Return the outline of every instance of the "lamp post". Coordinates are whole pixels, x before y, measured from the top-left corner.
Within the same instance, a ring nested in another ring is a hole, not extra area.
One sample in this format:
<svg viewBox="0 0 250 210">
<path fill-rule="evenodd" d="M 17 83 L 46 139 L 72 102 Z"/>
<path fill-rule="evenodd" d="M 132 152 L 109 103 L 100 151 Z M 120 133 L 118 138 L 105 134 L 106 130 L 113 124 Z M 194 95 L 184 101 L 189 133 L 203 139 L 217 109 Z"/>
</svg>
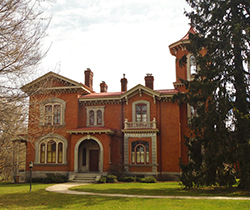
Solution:
<svg viewBox="0 0 250 210">
<path fill-rule="evenodd" d="M 31 160 L 29 164 L 30 172 L 30 191 L 31 193 L 32 185 L 32 173 L 33 163 Z"/>
</svg>

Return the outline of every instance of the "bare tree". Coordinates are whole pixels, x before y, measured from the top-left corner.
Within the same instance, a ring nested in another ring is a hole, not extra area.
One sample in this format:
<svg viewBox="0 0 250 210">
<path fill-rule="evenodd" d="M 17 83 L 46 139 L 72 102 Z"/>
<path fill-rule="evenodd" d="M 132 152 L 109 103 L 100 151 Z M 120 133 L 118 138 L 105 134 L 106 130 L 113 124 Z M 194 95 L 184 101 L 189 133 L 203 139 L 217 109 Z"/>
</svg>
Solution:
<svg viewBox="0 0 250 210">
<path fill-rule="evenodd" d="M 42 41 L 46 34 L 45 33 L 51 18 L 46 18 L 45 11 L 46 2 L 43 0 L 1 0 L 0 3 L 0 175 L 9 172 L 12 164 L 12 159 L 13 143 L 11 140 L 20 138 L 18 136 L 25 131 L 27 123 L 27 117 L 28 113 L 27 104 L 27 95 L 26 95 L 20 91 L 20 87 L 26 82 L 30 75 L 34 75 L 37 68 L 36 67 L 44 56 L 45 56 L 46 52 L 42 52 Z M 9 177 L 5 175 L 4 177 Z"/>
</svg>

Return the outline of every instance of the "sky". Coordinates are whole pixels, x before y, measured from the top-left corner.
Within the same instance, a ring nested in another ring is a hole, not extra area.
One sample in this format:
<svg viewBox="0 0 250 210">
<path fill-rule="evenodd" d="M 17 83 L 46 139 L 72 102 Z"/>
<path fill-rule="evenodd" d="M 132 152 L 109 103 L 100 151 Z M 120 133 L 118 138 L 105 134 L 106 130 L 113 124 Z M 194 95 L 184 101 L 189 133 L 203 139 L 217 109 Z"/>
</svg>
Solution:
<svg viewBox="0 0 250 210">
<path fill-rule="evenodd" d="M 51 22 L 47 31 L 48 35 L 44 41 L 44 47 L 51 46 L 46 58 L 41 62 L 41 67 L 45 73 L 52 71 L 75 81 L 84 83 L 84 71 L 89 67 L 94 73 L 93 83 L 94 91 L 100 92 L 100 82 L 105 81 L 108 86 L 108 92 L 117 92 L 121 91 L 121 87 L 120 80 L 124 74 L 128 81 L 128 90 L 139 84 L 145 85 L 144 77 L 149 73 L 154 76 L 154 90 L 167 89 L 172 89 L 175 78 L 175 58 L 170 54 L 169 45 L 181 39 L 188 31 L 190 27 L 189 20 L 184 14 L 184 10 L 191 10 L 185 0 L 80 0 L 52 0 L 47 11 L 53 16 Z"/>
</svg>

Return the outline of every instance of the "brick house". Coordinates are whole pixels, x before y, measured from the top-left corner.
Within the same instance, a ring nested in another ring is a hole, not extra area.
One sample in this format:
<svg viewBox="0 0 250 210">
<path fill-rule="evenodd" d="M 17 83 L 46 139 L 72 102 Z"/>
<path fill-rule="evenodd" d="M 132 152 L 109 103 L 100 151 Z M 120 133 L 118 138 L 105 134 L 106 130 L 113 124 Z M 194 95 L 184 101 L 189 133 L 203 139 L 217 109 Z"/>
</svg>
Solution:
<svg viewBox="0 0 250 210">
<path fill-rule="evenodd" d="M 186 51 L 185 44 L 189 42 L 188 37 L 189 32 L 194 33 L 192 26 L 188 33 L 180 40 L 169 46 L 170 52 L 176 59 L 176 78 L 173 89 L 154 90 L 154 77 L 150 74 L 145 75 L 145 85 L 139 84 L 128 90 L 125 74 L 121 80 L 121 89 L 117 92 L 107 92 L 108 86 L 104 81 L 100 85 L 100 93 L 96 93 L 93 89 L 93 73 L 89 68 L 85 72 L 85 84 L 79 83 L 55 73 L 50 72 L 22 87 L 23 91 L 30 95 L 29 118 L 26 163 L 26 171 L 29 170 L 29 162 L 34 161 L 33 176 L 37 177 L 44 176 L 48 173 L 57 173 L 69 175 L 70 179 L 76 179 L 80 174 L 83 178 L 89 174 L 101 175 L 109 173 L 110 168 L 120 165 L 124 166 L 126 173 L 133 175 L 157 176 L 169 180 L 177 179 L 180 174 L 179 163 L 179 157 L 186 163 L 187 159 L 187 152 L 183 143 L 184 139 L 183 135 L 188 135 L 188 117 L 191 113 L 189 107 L 185 104 L 172 103 L 171 98 L 180 91 L 186 91 L 178 78 L 191 79 L 195 63 L 191 54 Z M 177 60 L 187 53 L 187 63 L 185 67 L 180 67 Z"/>
</svg>

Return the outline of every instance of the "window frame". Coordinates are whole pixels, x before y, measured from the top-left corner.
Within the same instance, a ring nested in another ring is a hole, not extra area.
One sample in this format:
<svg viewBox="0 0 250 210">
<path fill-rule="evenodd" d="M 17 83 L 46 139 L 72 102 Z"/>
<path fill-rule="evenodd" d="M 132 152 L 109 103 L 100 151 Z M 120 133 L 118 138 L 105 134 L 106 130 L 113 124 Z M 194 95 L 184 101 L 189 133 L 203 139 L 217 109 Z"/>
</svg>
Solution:
<svg viewBox="0 0 250 210">
<path fill-rule="evenodd" d="M 197 72 L 198 68 L 197 67 L 197 63 L 196 66 L 196 71 L 195 69 L 196 73 L 192 73 L 191 66 L 191 58 L 194 57 L 195 59 L 195 56 L 191 53 L 190 52 L 187 56 L 187 66 L 186 64 L 187 68 L 187 80 L 190 81 L 194 79 L 194 76 Z"/>
<path fill-rule="evenodd" d="M 144 122 L 150 122 L 150 102 L 145 100 L 138 100 L 140 101 L 136 101 L 132 103 L 132 120 L 133 122 L 137 122 L 136 119 L 137 121 L 136 116 L 136 109 L 137 105 L 141 105 L 140 104 L 146 105 L 146 121 Z M 143 124 L 143 121 L 142 122 Z"/>
<path fill-rule="evenodd" d="M 66 103 L 64 100 L 57 98 L 51 98 L 45 101 L 40 104 L 40 120 L 39 124 L 43 126 L 60 126 L 65 125 L 65 117 Z M 51 107 L 51 113 L 48 114 L 46 110 L 46 107 Z M 57 107 L 60 106 L 59 110 L 57 109 L 56 111 L 56 107 Z M 49 119 L 47 123 L 47 119 L 45 118 L 50 118 L 50 121 Z M 49 123 L 48 123 L 49 121 L 51 122 Z M 59 121 L 58 119 L 59 117 Z"/>
<path fill-rule="evenodd" d="M 104 114 L 105 106 L 87 106 L 86 109 L 86 127 L 101 127 L 105 126 L 104 118 Z M 93 112 L 93 118 L 94 122 L 93 123 L 91 122 L 92 116 L 91 112 L 92 114 Z M 100 114 L 101 112 L 101 116 Z"/>
<path fill-rule="evenodd" d="M 64 137 L 57 134 L 52 134 L 54 135 L 47 135 L 41 138 L 36 142 L 35 143 L 36 152 L 35 155 L 35 163 L 37 164 L 58 165 L 67 164 L 67 153 L 68 141 Z M 54 153 L 52 147 L 51 148 L 52 150 L 50 151 L 49 150 L 49 146 L 48 146 L 50 142 L 53 142 L 55 144 L 54 149 L 55 149 Z M 49 160 L 49 152 L 52 152 L 51 153 L 51 160 Z M 43 145 L 44 147 L 44 151 L 42 151 L 43 149 Z M 61 145 L 61 149 L 60 147 L 59 145 Z M 54 155 L 54 160 L 53 158 Z M 43 158 L 44 156 L 44 160 Z"/>
<path fill-rule="evenodd" d="M 149 165 L 150 163 L 150 142 L 142 140 L 138 140 L 140 141 L 135 141 L 131 142 L 131 164 L 136 165 Z M 139 147 L 142 147 L 143 149 L 143 154 L 142 151 L 137 151 Z M 133 145 L 134 144 L 136 145 Z"/>
</svg>

